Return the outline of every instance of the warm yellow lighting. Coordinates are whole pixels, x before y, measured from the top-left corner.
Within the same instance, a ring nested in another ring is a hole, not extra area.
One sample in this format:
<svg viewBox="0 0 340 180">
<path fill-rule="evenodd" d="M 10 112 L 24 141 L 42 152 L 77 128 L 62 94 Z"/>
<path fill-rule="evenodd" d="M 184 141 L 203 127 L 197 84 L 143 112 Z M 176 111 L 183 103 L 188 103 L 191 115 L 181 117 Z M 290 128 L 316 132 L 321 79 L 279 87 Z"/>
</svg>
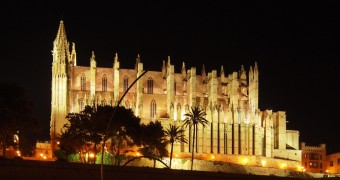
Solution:
<svg viewBox="0 0 340 180">
<path fill-rule="evenodd" d="M 20 151 L 18 150 L 15 152 L 18 154 L 20 154 Z"/>
<path fill-rule="evenodd" d="M 90 158 L 94 158 L 94 153 L 90 153 L 89 156 Z"/>
<path fill-rule="evenodd" d="M 214 154 L 213 156 L 212 154 L 211 159 L 214 160 L 215 158 Z"/>
<path fill-rule="evenodd" d="M 138 152 L 137 151 L 136 156 L 140 156 L 140 153 Z"/>
<path fill-rule="evenodd" d="M 285 163 L 281 163 L 280 167 L 281 169 L 285 169 L 286 168 L 286 164 Z"/>
<path fill-rule="evenodd" d="M 303 166 L 298 166 L 297 169 L 297 171 L 299 171 L 303 172 L 304 168 Z"/>
<path fill-rule="evenodd" d="M 261 163 L 264 168 L 266 165 L 266 161 L 264 160 L 262 160 Z"/>
<path fill-rule="evenodd" d="M 46 156 L 45 156 L 42 158 L 46 159 Z"/>
<path fill-rule="evenodd" d="M 40 156 L 43 157 L 43 154 L 41 153 L 40 152 Z"/>
<path fill-rule="evenodd" d="M 329 173 L 329 170 L 327 168 L 326 173 Z"/>
<path fill-rule="evenodd" d="M 244 158 L 243 160 L 243 164 L 248 164 L 248 160 L 249 162 L 248 158 Z"/>
<path fill-rule="evenodd" d="M 178 157 L 178 154 L 175 154 L 175 157 Z"/>
<path fill-rule="evenodd" d="M 58 146 L 60 143 L 58 140 L 57 142 Z"/>
</svg>

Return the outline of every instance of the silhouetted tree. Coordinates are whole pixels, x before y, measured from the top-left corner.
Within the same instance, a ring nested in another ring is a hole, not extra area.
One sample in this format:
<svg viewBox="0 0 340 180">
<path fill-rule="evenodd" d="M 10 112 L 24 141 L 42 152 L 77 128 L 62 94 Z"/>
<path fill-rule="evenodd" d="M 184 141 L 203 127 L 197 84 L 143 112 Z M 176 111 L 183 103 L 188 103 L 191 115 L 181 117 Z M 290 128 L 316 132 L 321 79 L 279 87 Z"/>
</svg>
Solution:
<svg viewBox="0 0 340 180">
<path fill-rule="evenodd" d="M 181 126 L 177 126 L 175 125 L 169 124 L 169 128 L 166 129 L 164 133 L 165 133 L 165 135 L 168 139 L 169 143 L 171 144 L 170 159 L 170 163 L 169 167 L 171 168 L 172 160 L 173 150 L 173 146 L 175 142 L 183 143 L 187 143 L 187 140 L 184 135 L 184 131 Z"/>
<path fill-rule="evenodd" d="M 142 127 L 141 143 L 142 147 L 140 149 L 141 152 L 144 156 L 149 157 L 160 159 L 165 156 L 168 156 L 168 152 L 166 148 L 167 144 L 167 142 L 165 138 L 165 134 L 163 128 L 163 127 L 159 121 L 154 121 L 156 122 L 150 121 L 147 125 L 143 124 Z M 153 159 L 154 161 L 154 168 L 155 166 L 155 162 L 157 162 Z"/>
<path fill-rule="evenodd" d="M 27 149 L 34 147 L 33 145 L 34 141 L 30 140 L 31 134 L 28 134 L 26 129 L 30 129 L 32 130 L 38 127 L 38 124 L 32 110 L 32 104 L 28 103 L 26 98 L 25 91 L 23 88 L 13 84 L 0 83 L 0 143 L 2 150 L 3 156 L 5 156 L 6 148 L 10 145 L 18 145 L 12 140 L 15 134 L 19 135 L 19 145 L 21 137 L 23 139 L 23 143 L 21 145 L 25 145 Z M 26 148 L 24 146 L 22 148 Z"/>
<path fill-rule="evenodd" d="M 184 126 L 187 127 L 187 126 L 192 127 L 193 127 L 192 145 L 191 152 L 192 150 L 191 166 L 191 170 L 193 170 L 193 163 L 195 147 L 194 145 L 195 143 L 195 136 L 197 129 L 197 125 L 200 124 L 204 127 L 209 123 L 205 118 L 206 113 L 203 111 L 198 107 L 194 107 L 189 110 L 189 112 L 184 115 L 186 117 L 184 122 Z"/>
</svg>

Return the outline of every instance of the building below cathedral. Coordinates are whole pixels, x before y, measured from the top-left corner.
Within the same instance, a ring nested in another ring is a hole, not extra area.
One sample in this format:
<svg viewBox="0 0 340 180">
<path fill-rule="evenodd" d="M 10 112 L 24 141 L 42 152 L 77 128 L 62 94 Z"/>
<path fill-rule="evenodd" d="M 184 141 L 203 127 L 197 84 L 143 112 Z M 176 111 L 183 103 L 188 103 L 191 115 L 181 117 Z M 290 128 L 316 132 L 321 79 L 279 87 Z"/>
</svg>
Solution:
<svg viewBox="0 0 340 180">
<path fill-rule="evenodd" d="M 160 62 L 161 69 L 157 71 L 149 71 L 133 85 L 124 98 L 120 106 L 131 108 L 135 115 L 141 118 L 142 123 L 159 120 L 165 128 L 171 123 L 181 123 L 184 118 L 184 114 L 188 112 L 189 108 L 198 106 L 207 114 L 206 118 L 210 123 L 205 127 L 199 126 L 197 133 L 197 150 L 195 157 L 205 159 L 212 157 L 216 160 L 238 163 L 242 161 L 250 165 L 265 165 L 269 167 L 287 166 L 293 168 L 300 166 L 301 160 L 301 152 L 299 148 L 299 131 L 286 129 L 286 115 L 285 111 L 260 110 L 258 106 L 259 98 L 259 71 L 257 63 L 250 67 L 247 72 L 243 66 L 239 70 L 226 75 L 222 65 L 219 71 L 215 70 L 206 73 L 204 66 L 199 74 L 196 67 L 186 67 L 183 61 L 180 73 L 176 73 L 169 57 L 166 61 Z M 119 100 L 132 82 L 148 68 L 143 66 L 142 58 L 137 55 L 134 69 L 125 69 L 121 67 L 119 57 L 115 54 L 112 67 L 97 67 L 94 51 L 90 60 L 90 67 L 77 66 L 77 56 L 75 44 L 71 45 L 67 39 L 63 21 L 61 20 L 56 38 L 53 45 L 52 82 L 51 118 L 50 127 L 51 143 L 56 143 L 55 138 L 59 136 L 62 128 L 67 121 L 66 114 L 73 112 L 78 113 L 87 105 L 116 105 Z M 187 128 L 185 134 L 190 143 L 186 144 L 175 144 L 174 153 L 184 156 L 189 156 L 191 151 L 190 147 L 192 132 Z"/>
</svg>

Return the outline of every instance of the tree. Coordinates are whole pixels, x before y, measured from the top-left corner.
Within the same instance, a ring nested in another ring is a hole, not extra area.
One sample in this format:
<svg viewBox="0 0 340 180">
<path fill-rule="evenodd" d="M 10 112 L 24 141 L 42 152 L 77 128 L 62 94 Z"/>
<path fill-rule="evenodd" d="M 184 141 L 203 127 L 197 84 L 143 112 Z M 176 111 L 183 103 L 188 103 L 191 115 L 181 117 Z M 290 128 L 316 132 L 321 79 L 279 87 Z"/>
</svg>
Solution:
<svg viewBox="0 0 340 180">
<path fill-rule="evenodd" d="M 64 154 L 65 152 L 66 159 L 71 154 L 77 153 L 79 152 L 80 153 L 80 157 L 82 162 L 85 163 L 86 161 L 84 154 L 84 150 L 86 155 L 88 150 L 87 143 L 92 141 L 91 140 L 91 135 L 94 133 L 89 130 L 90 125 L 90 121 L 92 112 L 90 108 L 86 106 L 85 110 L 80 113 L 69 113 L 66 118 L 69 122 L 65 124 L 60 138 L 60 149 Z"/>
<path fill-rule="evenodd" d="M 97 146 L 104 138 L 104 136 L 109 119 L 113 111 L 117 108 L 116 115 L 113 119 L 112 123 L 110 123 L 109 130 L 106 137 L 111 139 L 111 142 L 113 154 L 116 154 L 115 159 L 116 164 L 119 165 L 120 152 L 120 148 L 124 146 L 125 147 L 133 146 L 135 142 L 139 142 L 140 119 L 134 115 L 131 109 L 125 109 L 124 107 L 98 106 L 94 108 L 87 105 L 81 113 L 71 113 L 67 115 L 68 123 L 63 127 L 65 128 L 61 136 L 61 143 L 60 148 L 66 154 L 79 152 L 83 162 L 87 162 L 83 154 L 90 152 L 96 154 L 100 151 Z"/>
<path fill-rule="evenodd" d="M 177 126 L 175 125 L 169 124 L 169 128 L 166 129 L 164 133 L 166 134 L 164 135 L 170 139 L 168 140 L 171 145 L 170 156 L 170 163 L 169 167 L 171 168 L 172 160 L 173 150 L 173 146 L 175 142 L 183 143 L 187 143 L 187 140 L 184 135 L 184 131 L 181 126 Z"/>
<path fill-rule="evenodd" d="M 156 159 L 160 159 L 165 156 L 168 156 L 168 152 L 166 148 L 167 144 L 167 142 L 165 139 L 165 134 L 163 128 L 163 127 L 159 121 L 154 121 L 156 122 L 150 121 L 147 125 L 143 124 L 142 127 L 141 142 L 142 148 L 140 148 L 141 153 L 145 156 L 147 157 L 151 157 L 153 158 L 149 158 L 154 160 L 154 168 L 155 166 Z"/>
<path fill-rule="evenodd" d="M 122 158 L 121 153 L 121 149 L 131 147 L 135 145 L 137 146 L 140 145 L 140 133 L 141 129 L 140 118 L 135 116 L 132 110 L 130 109 L 126 109 L 125 107 L 117 106 L 112 109 L 113 110 L 110 112 L 110 116 L 114 110 L 117 109 L 111 123 L 110 122 L 109 132 L 107 137 L 111 137 L 111 142 L 115 156 L 115 165 L 119 166 Z M 130 150 L 126 150 L 126 152 L 128 151 Z M 105 128 L 104 131 L 102 132 L 105 132 Z M 108 123 L 107 121 L 106 124 Z"/>
<path fill-rule="evenodd" d="M 195 147 L 194 149 L 195 139 L 196 141 L 195 136 L 197 129 L 197 125 L 200 124 L 204 127 L 209 123 L 207 119 L 205 119 L 205 115 L 207 114 L 198 107 L 194 107 L 189 110 L 189 113 L 186 113 L 184 116 L 186 117 L 183 125 L 186 127 L 189 126 L 190 128 L 193 127 L 192 145 L 191 152 L 192 150 L 191 166 L 191 170 L 193 170 L 193 162 Z"/>
<path fill-rule="evenodd" d="M 27 137 L 25 138 L 31 137 L 31 134 L 27 134 L 26 128 L 35 129 L 38 124 L 31 108 L 32 106 L 26 99 L 25 91 L 23 88 L 13 84 L 0 83 L 0 144 L 3 152 L 2 153 L 5 157 L 6 149 L 9 145 L 14 145 L 13 138 L 15 134 L 19 135 L 19 139 L 22 137 Z M 30 141 L 26 139 L 24 144 L 32 148 L 33 141 Z"/>
</svg>

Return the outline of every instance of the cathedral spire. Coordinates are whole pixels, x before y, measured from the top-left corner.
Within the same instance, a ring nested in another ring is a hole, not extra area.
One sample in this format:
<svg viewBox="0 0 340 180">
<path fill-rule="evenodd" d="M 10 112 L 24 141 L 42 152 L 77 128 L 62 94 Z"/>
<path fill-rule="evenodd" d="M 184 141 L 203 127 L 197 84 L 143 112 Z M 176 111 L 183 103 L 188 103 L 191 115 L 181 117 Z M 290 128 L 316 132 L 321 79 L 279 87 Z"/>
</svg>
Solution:
<svg viewBox="0 0 340 180">
<path fill-rule="evenodd" d="M 223 83 L 227 82 L 225 80 L 225 76 L 224 69 L 223 65 L 221 65 L 220 78 L 221 76 L 221 82 Z"/>
<path fill-rule="evenodd" d="M 57 43 L 67 42 L 66 33 L 63 20 L 60 21 L 58 32 L 55 40 L 56 44 Z"/>
<path fill-rule="evenodd" d="M 96 67 L 96 63 L 94 50 L 93 52 L 92 50 L 92 55 L 90 59 L 90 66 L 92 67 Z"/>
<path fill-rule="evenodd" d="M 186 71 L 185 64 L 183 61 L 182 66 L 182 67 L 181 71 L 183 80 L 186 80 Z"/>
<path fill-rule="evenodd" d="M 225 77 L 224 68 L 222 64 L 220 74 L 221 78 L 224 78 Z"/>
<path fill-rule="evenodd" d="M 254 72 L 256 71 L 257 73 L 258 71 L 258 66 L 256 61 L 255 61 Z"/>
<path fill-rule="evenodd" d="M 166 66 L 165 63 L 166 65 L 165 60 L 163 60 L 162 71 L 162 76 L 165 80 L 167 72 Z"/>
<path fill-rule="evenodd" d="M 203 64 L 201 72 L 202 79 L 203 83 L 206 83 L 206 76 L 205 65 Z"/>
<path fill-rule="evenodd" d="M 248 78 L 249 76 L 249 82 L 253 80 L 254 79 L 253 68 L 254 67 L 250 66 L 249 73 Z"/>
<path fill-rule="evenodd" d="M 169 67 L 171 64 L 170 60 L 170 56 L 168 56 L 167 66 Z"/>
<path fill-rule="evenodd" d="M 137 54 L 136 63 L 140 63 L 141 62 L 140 55 L 141 54 Z"/>
<path fill-rule="evenodd" d="M 76 64 L 77 61 L 76 56 L 75 43 L 72 43 L 72 47 L 71 58 L 71 65 L 72 63 L 75 67 L 77 63 Z"/>
<path fill-rule="evenodd" d="M 243 65 L 241 65 L 241 69 L 239 73 L 239 76 L 242 82 L 246 82 L 246 78 L 247 78 L 246 76 L 246 72 Z"/>
<path fill-rule="evenodd" d="M 114 62 L 115 63 L 119 62 L 118 61 L 118 53 L 115 53 Z"/>
<path fill-rule="evenodd" d="M 55 40 L 53 44 L 54 45 L 53 50 L 53 62 L 58 62 L 63 64 L 65 63 L 69 63 L 67 62 L 71 60 L 70 59 L 69 44 L 67 40 L 66 35 L 64 24 L 62 20 L 61 19 L 59 26 L 58 32 Z"/>
<path fill-rule="evenodd" d="M 119 69 L 120 67 L 119 58 L 118 57 L 118 53 L 115 53 L 114 62 L 113 67 L 114 65 L 114 69 Z"/>
<path fill-rule="evenodd" d="M 135 66 L 135 70 L 137 70 L 138 66 L 139 62 L 140 64 L 141 62 L 140 54 L 137 54 L 137 56 Z"/>
</svg>

